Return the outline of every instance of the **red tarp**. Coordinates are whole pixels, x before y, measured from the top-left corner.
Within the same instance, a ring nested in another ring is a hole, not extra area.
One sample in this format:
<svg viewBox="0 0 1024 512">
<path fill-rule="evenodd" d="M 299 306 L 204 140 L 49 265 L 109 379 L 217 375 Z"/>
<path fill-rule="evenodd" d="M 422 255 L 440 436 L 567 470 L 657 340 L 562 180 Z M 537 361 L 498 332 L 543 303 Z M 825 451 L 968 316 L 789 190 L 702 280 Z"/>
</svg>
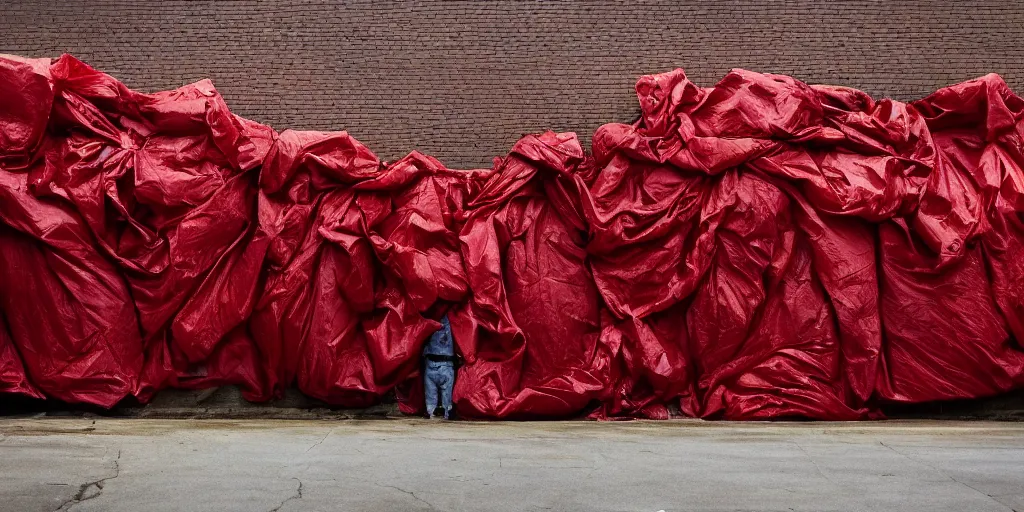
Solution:
<svg viewBox="0 0 1024 512">
<path fill-rule="evenodd" d="M 696 87 L 680 70 L 641 78 L 636 87 L 642 114 L 636 123 L 599 127 L 589 155 L 572 133 L 527 135 L 488 170 L 453 170 L 419 152 L 387 164 L 345 132 L 276 131 L 233 115 L 208 80 L 157 94 L 139 94 L 67 55 L 54 61 L 3 56 L 0 64 L 0 392 L 110 407 L 129 395 L 145 402 L 161 389 L 239 385 L 249 400 L 269 401 L 291 386 L 332 405 L 364 407 L 395 390 L 405 413 L 421 411 L 420 347 L 447 311 L 462 358 L 454 396 L 459 413 L 472 418 L 631 417 L 668 418 L 673 408 L 688 416 L 737 419 L 779 418 L 856 419 L 877 417 L 880 405 L 988 396 L 1024 386 L 1024 177 L 1024 103 L 995 74 L 953 86 L 911 104 L 873 99 L 858 90 L 804 84 L 789 77 L 734 70 L 713 88 Z"/>
</svg>

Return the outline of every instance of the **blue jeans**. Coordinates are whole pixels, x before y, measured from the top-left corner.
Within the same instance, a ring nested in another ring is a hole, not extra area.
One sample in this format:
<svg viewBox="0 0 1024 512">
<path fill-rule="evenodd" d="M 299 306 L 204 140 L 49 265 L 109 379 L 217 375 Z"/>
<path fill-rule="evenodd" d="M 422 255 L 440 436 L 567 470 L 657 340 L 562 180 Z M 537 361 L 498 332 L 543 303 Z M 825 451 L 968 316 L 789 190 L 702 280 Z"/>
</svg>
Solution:
<svg viewBox="0 0 1024 512">
<path fill-rule="evenodd" d="M 455 377 L 454 363 L 448 362 L 426 361 L 424 376 L 425 399 L 428 416 L 432 417 L 438 403 L 438 393 L 440 392 L 445 419 L 449 419 L 449 414 L 452 408 L 452 393 Z"/>
</svg>

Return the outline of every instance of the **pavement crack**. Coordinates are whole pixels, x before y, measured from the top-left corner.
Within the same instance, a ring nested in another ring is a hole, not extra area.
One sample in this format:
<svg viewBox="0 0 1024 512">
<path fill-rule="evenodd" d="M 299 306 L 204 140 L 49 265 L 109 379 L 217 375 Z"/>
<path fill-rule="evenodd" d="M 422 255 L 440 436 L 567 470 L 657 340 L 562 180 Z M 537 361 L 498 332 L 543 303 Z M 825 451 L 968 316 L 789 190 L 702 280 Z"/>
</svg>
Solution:
<svg viewBox="0 0 1024 512">
<path fill-rule="evenodd" d="M 295 480 L 298 484 L 297 488 L 294 494 L 287 498 L 274 508 L 268 512 L 277 512 L 281 510 L 285 505 L 291 501 L 296 500 L 301 500 L 303 497 L 303 485 L 302 481 L 298 478 L 293 477 L 292 480 Z"/>
<path fill-rule="evenodd" d="M 78 491 L 70 498 L 61 503 L 56 512 L 69 510 L 73 506 L 79 503 L 93 499 L 101 495 L 106 483 L 111 480 L 115 479 L 119 476 L 120 470 L 119 462 L 122 453 L 120 449 L 114 462 L 114 474 L 97 480 L 84 483 L 80 485 Z"/>
<path fill-rule="evenodd" d="M 438 510 L 434 505 L 418 496 L 412 491 L 408 491 L 399 487 L 391 485 L 387 485 L 376 483 L 377 486 L 382 487 L 390 488 L 401 492 L 407 494 L 418 501 L 428 506 L 432 510 Z"/>
<path fill-rule="evenodd" d="M 333 429 L 332 429 L 328 431 L 326 435 L 317 442 L 312 445 L 308 448 L 306 449 L 304 453 L 307 453 L 315 447 L 320 445 L 321 444 L 330 436 L 333 431 Z"/>
<path fill-rule="evenodd" d="M 806 450 L 804 447 L 795 441 L 789 441 L 798 448 L 811 463 L 819 474 L 828 481 L 834 485 L 840 485 L 830 478 L 821 468 L 810 454 Z"/>
<path fill-rule="evenodd" d="M 953 481 L 970 489 L 976 492 L 987 497 L 1000 505 L 1005 507 L 1012 512 L 1017 512 L 1016 510 L 1006 505 L 1000 501 L 994 496 L 988 493 L 984 492 L 977 488 L 950 475 L 945 475 Z"/>
<path fill-rule="evenodd" d="M 917 464 L 925 466 L 929 468 L 952 481 L 988 498 L 1011 512 L 1018 512 L 1017 510 L 1000 501 L 994 496 L 955 478 L 944 471 L 925 461 L 917 459 L 901 452 L 890 446 L 880 441 L 880 444 L 897 454 Z"/>
</svg>

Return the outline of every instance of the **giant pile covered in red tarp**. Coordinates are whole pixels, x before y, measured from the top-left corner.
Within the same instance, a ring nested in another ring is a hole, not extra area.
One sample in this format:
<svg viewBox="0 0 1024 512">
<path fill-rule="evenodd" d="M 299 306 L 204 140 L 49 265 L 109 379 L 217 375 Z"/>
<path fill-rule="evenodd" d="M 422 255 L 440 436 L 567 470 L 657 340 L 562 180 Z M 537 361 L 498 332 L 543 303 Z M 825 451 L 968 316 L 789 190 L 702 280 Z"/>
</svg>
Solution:
<svg viewBox="0 0 1024 512">
<path fill-rule="evenodd" d="M 52 61 L 0 56 L 0 391 L 109 407 L 131 395 L 144 402 L 162 389 L 239 385 L 251 401 L 270 400 L 291 386 L 330 405 L 367 406 L 394 389 L 406 413 L 421 409 L 420 347 L 447 311 L 464 364 L 458 374 L 454 400 L 461 415 L 474 418 L 627 417 L 667 418 L 671 405 L 690 416 L 737 419 L 792 417 L 851 419 L 876 417 L 880 405 L 988 396 L 1024 386 L 1024 101 L 993 75 L 950 87 L 912 104 L 871 98 L 855 89 L 807 85 L 789 77 L 734 70 L 713 88 L 696 87 L 680 70 L 641 78 L 636 87 L 643 115 L 635 124 L 608 124 L 598 129 L 589 155 L 572 133 L 526 136 L 488 170 L 455 171 L 419 152 L 388 164 L 345 132 L 283 132 L 234 116 L 208 80 L 157 94 L 140 94 L 69 56 Z"/>
</svg>

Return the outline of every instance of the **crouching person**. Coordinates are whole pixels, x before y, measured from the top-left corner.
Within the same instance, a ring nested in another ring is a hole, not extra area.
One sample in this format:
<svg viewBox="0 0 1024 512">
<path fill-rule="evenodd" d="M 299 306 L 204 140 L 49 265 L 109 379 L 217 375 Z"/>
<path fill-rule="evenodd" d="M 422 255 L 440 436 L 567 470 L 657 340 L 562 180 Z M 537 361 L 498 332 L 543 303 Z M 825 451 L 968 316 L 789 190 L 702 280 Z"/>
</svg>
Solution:
<svg viewBox="0 0 1024 512">
<path fill-rule="evenodd" d="M 429 418 L 433 418 L 438 404 L 438 394 L 444 410 L 444 419 L 450 419 L 452 408 L 452 393 L 455 377 L 455 356 L 453 338 L 447 313 L 441 320 L 442 328 L 432 334 L 425 346 L 423 351 L 424 365 L 424 383 L 426 407 Z"/>
</svg>

